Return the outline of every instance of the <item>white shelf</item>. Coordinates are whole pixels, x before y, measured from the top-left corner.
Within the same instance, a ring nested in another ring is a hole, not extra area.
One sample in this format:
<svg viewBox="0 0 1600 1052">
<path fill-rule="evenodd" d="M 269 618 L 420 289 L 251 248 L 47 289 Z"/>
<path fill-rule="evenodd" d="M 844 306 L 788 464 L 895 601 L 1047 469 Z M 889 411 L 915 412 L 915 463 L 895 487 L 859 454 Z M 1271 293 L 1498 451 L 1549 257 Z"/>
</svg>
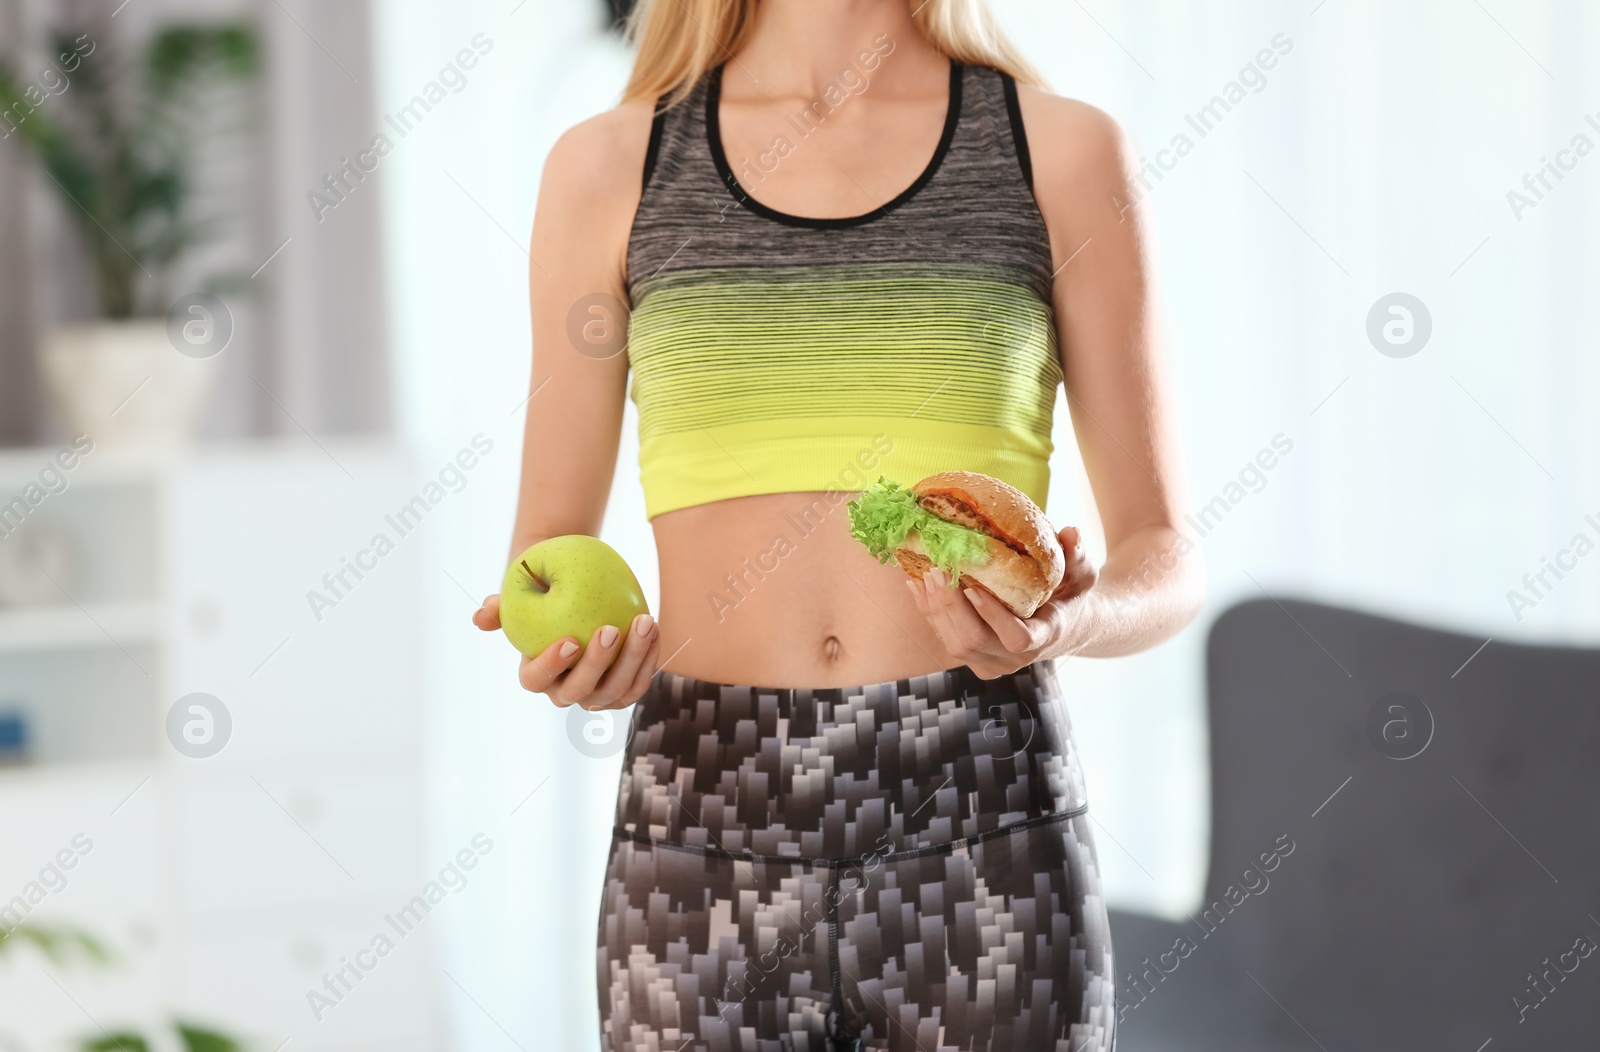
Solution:
<svg viewBox="0 0 1600 1052">
<path fill-rule="evenodd" d="M 75 547 L 74 601 L 57 594 L 49 605 L 0 607 L 0 709 L 23 715 L 33 762 L 0 772 L 0 906 L 81 830 L 94 844 L 51 917 L 86 927 L 131 956 L 120 978 L 96 978 L 90 1001 L 97 1016 L 138 1019 L 151 1004 L 202 1014 L 233 1033 L 289 1035 L 301 1051 L 438 1048 L 438 976 L 426 948 L 433 935 L 418 936 L 319 1027 L 301 995 L 344 955 L 367 944 L 384 914 L 413 895 L 430 873 L 422 771 L 421 541 L 404 542 L 323 621 L 312 620 L 302 591 L 417 495 L 428 474 L 381 441 L 349 440 L 321 448 L 309 442 L 235 443 L 138 454 L 98 449 L 66 474 L 71 485 L 34 506 L 20 530 L 55 529 Z M 84 1033 L 83 1017 L 42 969 L 0 968 L 0 1030 L 27 1038 L 27 1048 L 67 1047 L 66 1036 Z M 173 748 L 165 722 L 176 698 L 202 691 L 225 701 L 232 730 L 223 752 L 200 759 Z M 55 449 L 0 452 L 0 506 L 36 479 Z"/>
<path fill-rule="evenodd" d="M 22 653 L 49 650 L 126 646 L 153 643 L 160 639 L 162 612 L 158 604 L 145 602 L 63 604 L 47 606 L 0 608 L 0 654 Z"/>
<path fill-rule="evenodd" d="M 330 437 L 320 446 L 296 437 L 212 441 L 167 447 L 118 449 L 97 447 L 93 452 L 78 456 L 73 468 L 62 473 L 68 481 L 68 493 L 74 488 L 149 486 L 191 467 L 222 463 L 239 467 L 306 464 L 342 473 L 341 465 L 393 463 L 398 451 L 392 439 L 376 435 Z M 71 446 L 65 442 L 52 446 L 0 448 L 0 503 L 18 495 L 28 484 L 38 482 L 40 470 L 56 465 L 56 455 Z M 52 494 L 41 506 L 49 507 L 63 498 Z"/>
<path fill-rule="evenodd" d="M 51 763 L 26 763 L 0 766 L 0 800 L 9 806 L 14 802 L 5 798 L 14 793 L 36 794 L 31 805 L 36 807 L 53 796 L 114 790 L 121 786 L 130 791 L 141 784 L 146 777 L 157 773 L 158 767 L 149 759 L 122 758 L 85 760 Z"/>
</svg>

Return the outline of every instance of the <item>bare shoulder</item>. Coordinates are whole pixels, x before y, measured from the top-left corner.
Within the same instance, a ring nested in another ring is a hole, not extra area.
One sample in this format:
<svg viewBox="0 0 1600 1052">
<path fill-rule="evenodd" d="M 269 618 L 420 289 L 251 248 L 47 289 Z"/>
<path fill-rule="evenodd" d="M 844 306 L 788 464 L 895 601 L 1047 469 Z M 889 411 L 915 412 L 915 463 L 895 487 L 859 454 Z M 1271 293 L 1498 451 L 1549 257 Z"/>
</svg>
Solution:
<svg viewBox="0 0 1600 1052">
<path fill-rule="evenodd" d="M 1088 103 L 1024 85 L 1019 87 L 1019 100 L 1031 155 L 1036 195 L 1050 225 L 1062 224 L 1075 228 L 1092 224 L 1108 207 L 1116 217 L 1117 201 L 1126 197 L 1131 175 L 1137 170 L 1126 134 L 1113 116 Z"/>
<path fill-rule="evenodd" d="M 1102 265 L 1068 277 L 1075 281 L 1091 280 L 1090 276 L 1120 272 L 1137 273 L 1145 239 L 1143 210 L 1133 207 L 1141 199 L 1134 184 L 1138 170 L 1131 145 L 1119 123 L 1103 110 L 1079 100 L 1057 96 L 1038 88 L 1019 87 L 1019 101 L 1031 156 L 1035 196 L 1050 233 L 1053 253 L 1059 265 L 1092 240 Z"/>
<path fill-rule="evenodd" d="M 1056 95 L 1033 86 L 1019 85 L 1019 98 L 1031 153 L 1037 165 L 1041 159 L 1048 161 L 1047 173 L 1060 167 L 1080 174 L 1121 174 L 1127 147 L 1126 136 L 1117 121 L 1103 110 L 1083 101 Z"/>
<path fill-rule="evenodd" d="M 567 204 L 625 203 L 630 210 L 639 197 L 654 108 L 648 100 L 630 101 L 574 125 L 561 135 L 547 156 L 540 195 Z"/>
<path fill-rule="evenodd" d="M 621 288 L 626 269 L 626 256 L 632 223 L 641 197 L 643 170 L 654 107 L 647 102 L 629 102 L 581 122 L 564 132 L 547 155 L 538 194 L 531 251 L 534 261 L 562 259 L 564 279 L 548 287 L 553 291 L 569 279 L 591 291 L 596 287 Z M 546 264 L 540 264 L 530 273 L 549 273 Z M 535 282 L 535 292 L 546 288 L 546 283 Z"/>
</svg>

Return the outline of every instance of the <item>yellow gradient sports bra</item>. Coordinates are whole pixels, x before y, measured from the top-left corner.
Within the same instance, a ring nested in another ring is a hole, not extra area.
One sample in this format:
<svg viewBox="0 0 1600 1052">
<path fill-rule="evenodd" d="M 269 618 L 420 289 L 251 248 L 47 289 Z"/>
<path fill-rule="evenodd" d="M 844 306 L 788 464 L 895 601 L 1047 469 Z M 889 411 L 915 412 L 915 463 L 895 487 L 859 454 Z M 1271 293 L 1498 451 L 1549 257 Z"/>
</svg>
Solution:
<svg viewBox="0 0 1600 1052">
<path fill-rule="evenodd" d="M 1013 79 L 994 69 L 952 63 L 947 117 L 936 153 L 917 180 L 894 199 L 863 215 L 837 219 L 804 218 L 769 209 L 741 190 L 734 165 L 756 186 L 817 128 L 827 102 L 788 119 L 772 151 L 732 162 L 723 152 L 718 121 L 721 67 L 710 71 L 680 105 L 657 110 L 645 166 L 643 196 L 632 228 L 627 260 L 632 307 L 628 351 L 640 431 L 640 466 L 648 516 L 733 497 L 782 492 L 862 490 L 881 473 L 908 484 L 938 471 L 963 469 L 999 477 L 1045 505 L 1055 391 L 1062 378 L 1050 301 L 1051 259 L 1047 230 L 1032 193 L 1028 152 Z"/>
</svg>

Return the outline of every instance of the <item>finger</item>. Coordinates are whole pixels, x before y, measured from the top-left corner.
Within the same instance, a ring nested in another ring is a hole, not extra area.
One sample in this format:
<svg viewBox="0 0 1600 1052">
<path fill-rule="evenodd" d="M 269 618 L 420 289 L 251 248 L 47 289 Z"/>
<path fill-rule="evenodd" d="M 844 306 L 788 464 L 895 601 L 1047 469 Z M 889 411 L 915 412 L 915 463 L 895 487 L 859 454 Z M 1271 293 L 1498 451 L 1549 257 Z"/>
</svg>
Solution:
<svg viewBox="0 0 1600 1052">
<path fill-rule="evenodd" d="M 649 613 L 636 616 L 630 624 L 615 662 L 604 672 L 591 697 L 584 700 L 583 707 L 592 709 L 618 707 L 623 701 L 637 674 L 639 666 L 658 628 Z"/>
<path fill-rule="evenodd" d="M 524 657 L 519 672 L 520 684 L 528 691 L 548 694 L 563 674 L 567 671 L 579 649 L 578 641 L 574 637 L 568 636 L 553 643 L 537 656 Z"/>
<path fill-rule="evenodd" d="M 934 577 L 933 600 L 942 617 L 942 637 L 953 654 L 958 655 L 1000 654 L 1007 652 L 999 640 L 959 589 L 949 587 L 943 571 L 936 569 L 929 573 Z"/>
<path fill-rule="evenodd" d="M 936 595 L 937 586 L 933 571 L 928 571 L 915 583 L 919 593 L 918 604 L 944 650 L 953 657 L 961 658 L 959 645 L 955 639 L 952 628 Z"/>
<path fill-rule="evenodd" d="M 969 666 L 978 679 L 987 681 L 994 680 L 1015 670 L 1008 670 L 1001 666 L 991 666 L 985 663 L 979 662 Z"/>
<path fill-rule="evenodd" d="M 1076 556 L 1084 562 L 1092 565 L 1091 551 L 1086 539 L 1080 535 L 1074 549 Z"/>
<path fill-rule="evenodd" d="M 921 577 L 907 581 L 915 605 L 934 633 L 942 649 L 949 655 L 959 660 L 964 660 L 959 643 L 943 610 L 932 598 L 936 585 L 930 574 L 926 573 Z"/>
<path fill-rule="evenodd" d="M 1063 595 L 1067 598 L 1073 598 L 1086 592 L 1094 587 L 1098 579 L 1098 568 L 1085 556 L 1069 564 L 1063 583 Z"/>
<path fill-rule="evenodd" d="M 587 699 L 595 690 L 622 641 L 622 634 L 617 626 L 601 625 L 595 632 L 563 683 L 563 696 L 578 701 Z"/>
<path fill-rule="evenodd" d="M 923 597 L 924 585 L 920 579 L 907 579 L 906 584 L 919 613 L 925 616 L 929 614 L 929 609 Z"/>
<path fill-rule="evenodd" d="M 476 626 L 485 631 L 494 631 L 501 628 L 500 615 L 500 597 L 497 593 L 487 597 L 483 602 L 480 608 L 473 613 L 473 621 Z"/>
<path fill-rule="evenodd" d="M 1069 576 L 1071 585 L 1068 597 L 1076 597 L 1089 591 L 1098 583 L 1098 568 L 1086 560 L 1069 571 Z"/>
<path fill-rule="evenodd" d="M 1059 531 L 1058 538 L 1066 555 L 1066 568 L 1061 585 L 1057 589 L 1055 594 L 1060 597 L 1070 598 L 1090 590 L 1098 580 L 1098 570 L 1090 558 L 1080 530 L 1076 527 L 1067 527 Z"/>
<path fill-rule="evenodd" d="M 652 629 L 647 647 L 641 656 L 633 679 L 619 691 L 615 701 L 603 701 L 604 683 L 595 697 L 601 699 L 600 703 L 586 706 L 593 709 L 621 709 L 635 704 L 648 690 L 653 680 L 660 656 L 660 643 L 661 635 L 658 624 Z"/>
<path fill-rule="evenodd" d="M 661 635 L 659 625 L 653 634 L 648 648 L 633 682 L 629 687 L 624 704 L 631 704 L 638 701 L 649 689 L 660 661 Z"/>
<path fill-rule="evenodd" d="M 954 588 L 941 588 L 941 598 L 946 608 L 946 614 L 957 636 L 969 651 L 979 654 L 1003 654 L 1007 652 L 1004 642 L 985 619 L 978 612 L 969 595 L 978 590 L 959 586 Z"/>
<path fill-rule="evenodd" d="M 967 588 L 964 593 L 979 617 L 988 625 L 1008 653 L 1019 654 L 1035 649 L 1040 645 L 1040 629 L 1033 622 L 1020 619 L 991 595 L 975 588 Z"/>
</svg>

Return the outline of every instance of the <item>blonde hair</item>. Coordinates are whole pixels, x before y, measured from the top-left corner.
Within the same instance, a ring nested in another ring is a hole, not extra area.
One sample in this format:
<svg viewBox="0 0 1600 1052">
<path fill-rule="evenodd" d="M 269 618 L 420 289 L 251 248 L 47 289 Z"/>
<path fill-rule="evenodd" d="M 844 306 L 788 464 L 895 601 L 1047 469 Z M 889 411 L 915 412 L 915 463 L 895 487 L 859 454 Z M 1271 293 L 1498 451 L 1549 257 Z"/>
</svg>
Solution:
<svg viewBox="0 0 1600 1052">
<path fill-rule="evenodd" d="M 760 0 L 640 0 L 628 20 L 626 37 L 638 48 L 623 100 L 654 99 L 670 94 L 674 103 L 682 99 L 705 72 L 737 52 L 753 29 Z M 984 0 L 926 0 L 913 13 L 914 22 L 925 38 L 940 52 L 962 63 L 995 67 L 1025 84 L 1047 88 L 1045 80 L 1006 36 Z"/>
</svg>

